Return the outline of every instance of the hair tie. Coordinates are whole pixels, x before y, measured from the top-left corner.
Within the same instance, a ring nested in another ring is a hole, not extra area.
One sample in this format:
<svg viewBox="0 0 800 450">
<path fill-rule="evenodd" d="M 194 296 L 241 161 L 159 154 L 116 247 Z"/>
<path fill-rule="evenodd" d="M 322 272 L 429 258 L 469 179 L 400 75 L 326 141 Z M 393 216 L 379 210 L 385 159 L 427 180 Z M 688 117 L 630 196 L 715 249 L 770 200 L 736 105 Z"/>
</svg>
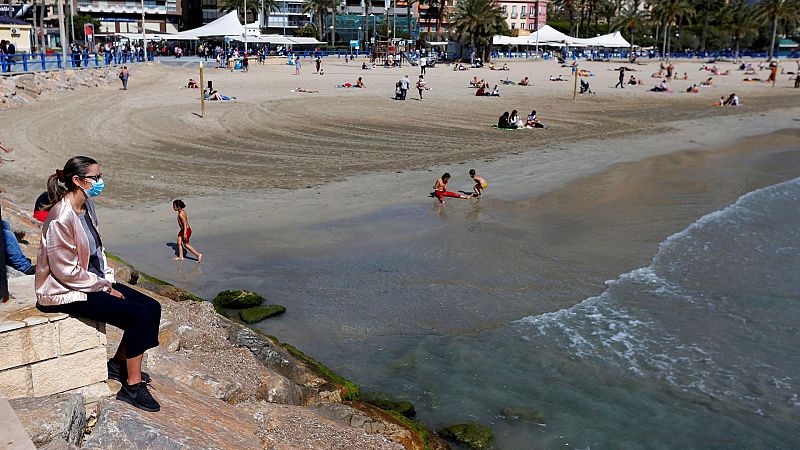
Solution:
<svg viewBox="0 0 800 450">
<path fill-rule="evenodd" d="M 63 183 L 65 182 L 64 171 L 61 169 L 56 169 L 56 173 L 58 180 L 59 181 Z"/>
</svg>

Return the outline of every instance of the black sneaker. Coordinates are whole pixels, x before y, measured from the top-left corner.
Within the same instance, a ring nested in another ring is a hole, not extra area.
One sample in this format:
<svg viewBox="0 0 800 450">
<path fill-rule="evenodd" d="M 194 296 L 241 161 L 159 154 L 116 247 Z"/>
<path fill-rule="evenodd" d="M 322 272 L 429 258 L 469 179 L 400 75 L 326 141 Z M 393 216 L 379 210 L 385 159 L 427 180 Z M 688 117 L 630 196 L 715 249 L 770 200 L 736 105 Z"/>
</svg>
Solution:
<svg viewBox="0 0 800 450">
<path fill-rule="evenodd" d="M 127 382 L 127 369 L 125 364 L 111 359 L 107 363 L 108 375 L 108 379 L 115 380 L 121 383 Z M 142 381 L 148 384 L 151 382 L 151 377 L 146 372 L 142 371 L 141 376 Z"/>
<path fill-rule="evenodd" d="M 116 394 L 116 399 L 123 401 L 145 411 L 152 412 L 158 412 L 160 409 L 160 405 L 152 396 L 147 388 L 147 384 L 143 382 L 132 385 L 123 382 L 120 391 Z"/>
<path fill-rule="evenodd" d="M 23 273 L 26 275 L 35 275 L 36 269 L 36 265 L 32 265 Z"/>
</svg>

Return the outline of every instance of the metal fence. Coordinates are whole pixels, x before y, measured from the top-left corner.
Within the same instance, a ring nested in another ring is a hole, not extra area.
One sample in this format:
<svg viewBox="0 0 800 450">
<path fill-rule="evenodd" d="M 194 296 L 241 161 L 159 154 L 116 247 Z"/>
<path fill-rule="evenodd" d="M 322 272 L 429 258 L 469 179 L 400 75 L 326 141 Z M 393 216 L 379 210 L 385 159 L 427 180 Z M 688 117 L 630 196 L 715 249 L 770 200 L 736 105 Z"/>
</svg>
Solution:
<svg viewBox="0 0 800 450">
<path fill-rule="evenodd" d="M 100 67 L 123 64 L 131 64 L 144 62 L 144 54 L 140 53 L 125 52 L 107 53 L 78 53 L 68 54 L 65 61 L 61 53 L 51 54 L 34 54 L 0 55 L 0 74 L 18 73 L 78 68 Z M 153 61 L 152 55 L 148 54 L 148 60 Z"/>
</svg>

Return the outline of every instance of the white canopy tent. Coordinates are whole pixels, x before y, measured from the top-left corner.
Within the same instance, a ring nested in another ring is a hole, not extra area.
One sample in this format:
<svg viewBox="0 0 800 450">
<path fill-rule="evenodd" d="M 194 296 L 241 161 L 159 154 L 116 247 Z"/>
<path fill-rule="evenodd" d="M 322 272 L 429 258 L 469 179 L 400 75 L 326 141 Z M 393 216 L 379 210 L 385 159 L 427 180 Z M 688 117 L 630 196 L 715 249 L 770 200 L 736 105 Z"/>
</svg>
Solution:
<svg viewBox="0 0 800 450">
<path fill-rule="evenodd" d="M 186 36 L 181 36 L 177 34 L 157 33 L 147 33 L 146 37 L 148 41 L 156 41 L 165 40 L 169 41 L 184 40 L 198 40 L 198 37 Z M 142 39 L 142 33 L 118 33 L 114 35 L 133 41 Z"/>
<path fill-rule="evenodd" d="M 224 16 L 219 18 L 214 21 L 200 27 L 191 30 L 187 30 L 176 34 L 175 36 L 196 37 L 194 38 L 216 36 L 220 37 L 229 36 L 243 36 L 245 32 L 245 28 L 240 22 L 238 16 L 238 12 L 234 11 Z"/>
<path fill-rule="evenodd" d="M 573 47 L 585 47 L 590 46 L 612 48 L 621 48 L 630 47 L 630 43 L 622 37 L 621 33 L 617 32 L 592 38 L 575 38 L 567 35 L 547 25 L 545 25 L 537 31 L 526 37 L 498 36 L 494 36 L 493 40 L 493 44 L 498 45 L 530 45 L 553 46 L 562 47 L 566 45 Z"/>
<path fill-rule="evenodd" d="M 286 36 L 275 34 L 271 35 L 247 35 L 247 42 L 260 43 L 267 43 L 279 45 L 315 45 L 323 43 L 312 37 L 302 37 Z M 228 36 L 229 39 L 244 42 L 244 37 L 240 36 Z"/>
</svg>

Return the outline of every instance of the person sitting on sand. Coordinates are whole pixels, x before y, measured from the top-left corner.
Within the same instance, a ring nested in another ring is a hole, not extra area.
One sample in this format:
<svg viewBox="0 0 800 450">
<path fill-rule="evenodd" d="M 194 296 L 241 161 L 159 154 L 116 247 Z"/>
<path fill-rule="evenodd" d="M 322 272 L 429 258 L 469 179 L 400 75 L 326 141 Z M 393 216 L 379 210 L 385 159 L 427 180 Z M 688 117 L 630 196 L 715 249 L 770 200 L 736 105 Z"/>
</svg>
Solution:
<svg viewBox="0 0 800 450">
<path fill-rule="evenodd" d="M 507 64 L 508 63 L 504 63 L 503 67 L 502 68 L 503 71 L 507 71 L 510 70 Z"/>
<path fill-rule="evenodd" d="M 693 84 L 692 86 L 687 88 L 686 92 L 689 93 L 699 93 L 699 89 L 697 85 L 698 84 Z"/>
<path fill-rule="evenodd" d="M 196 81 L 191 78 L 190 78 L 186 86 L 187 88 L 192 89 L 198 89 L 199 87 Z"/>
<path fill-rule="evenodd" d="M 177 199 L 172 202 L 173 210 L 177 212 L 177 217 L 179 228 L 177 240 L 177 245 L 178 255 L 175 260 L 184 260 L 184 248 L 196 256 L 197 263 L 202 262 L 202 254 L 197 251 L 189 242 L 192 234 L 192 230 L 188 222 L 188 216 L 185 211 L 186 204 L 181 200 Z"/>
<path fill-rule="evenodd" d="M 688 80 L 688 75 L 685 71 L 682 78 L 677 78 L 675 79 Z"/>
<path fill-rule="evenodd" d="M 538 118 L 536 110 L 532 110 L 530 114 L 528 115 L 526 123 L 526 128 L 544 128 L 544 124 L 541 123 Z"/>
<path fill-rule="evenodd" d="M 712 77 L 708 77 L 707 80 L 704 81 L 699 84 L 702 86 L 711 86 L 713 85 L 713 81 Z"/>
<path fill-rule="evenodd" d="M 483 85 L 481 85 L 477 90 L 475 95 L 478 96 L 488 96 L 489 94 Z"/>
<path fill-rule="evenodd" d="M 724 101 L 723 105 L 726 106 L 740 106 L 740 101 L 738 96 L 734 93 L 732 93 L 728 98 L 728 99 Z"/>
<path fill-rule="evenodd" d="M 665 92 L 667 93 L 671 92 L 668 88 L 666 84 L 666 80 L 664 78 L 658 85 L 651 89 L 652 92 L 657 92 L 661 93 Z"/>
<path fill-rule="evenodd" d="M 627 84 L 630 85 L 637 85 L 637 81 L 634 75 L 631 75 L 631 76 Z"/>
<path fill-rule="evenodd" d="M 491 96 L 499 97 L 500 95 L 499 89 L 498 85 L 495 85 L 493 89 L 492 88 Z"/>
<path fill-rule="evenodd" d="M 470 82 L 471 87 L 473 87 L 477 88 L 479 83 L 479 82 L 476 75 Z"/>
<path fill-rule="evenodd" d="M 496 69 L 493 62 L 491 63 L 489 63 L 489 70 L 496 70 Z"/>
<path fill-rule="evenodd" d="M 519 116 L 517 110 L 512 110 L 512 111 L 509 117 L 509 128 L 511 128 L 515 129 L 520 128 L 524 126 L 524 122 L 522 120 Z"/>
<path fill-rule="evenodd" d="M 529 78 L 526 75 L 518 84 L 521 86 L 529 86 Z"/>
<path fill-rule="evenodd" d="M 364 70 L 369 70 L 368 66 L 367 66 L 366 62 L 363 62 L 362 65 L 361 69 Z"/>
<path fill-rule="evenodd" d="M 359 88 L 364 88 L 366 87 L 362 79 L 362 77 L 358 77 L 357 81 L 354 87 Z"/>
<path fill-rule="evenodd" d="M 221 94 L 216 90 L 212 88 L 207 88 L 204 92 L 204 96 L 207 100 L 214 101 L 221 101 L 225 100 Z"/>
<path fill-rule="evenodd" d="M 497 128 L 502 129 L 508 129 L 510 128 L 509 123 L 509 112 L 505 112 L 499 117 L 498 122 Z"/>
<path fill-rule="evenodd" d="M 471 195 L 468 196 L 447 191 L 447 185 L 451 177 L 449 173 L 444 173 L 441 178 L 437 179 L 434 188 L 434 195 L 440 203 L 444 203 L 444 198 L 447 197 L 459 198 L 464 199 L 468 199 L 472 197 Z"/>
<path fill-rule="evenodd" d="M 470 169 L 468 173 L 470 177 L 474 180 L 476 184 L 472 187 L 474 192 L 473 197 L 478 197 L 482 196 L 483 190 L 488 188 L 488 183 L 485 178 L 477 175 L 475 169 Z"/>
</svg>

